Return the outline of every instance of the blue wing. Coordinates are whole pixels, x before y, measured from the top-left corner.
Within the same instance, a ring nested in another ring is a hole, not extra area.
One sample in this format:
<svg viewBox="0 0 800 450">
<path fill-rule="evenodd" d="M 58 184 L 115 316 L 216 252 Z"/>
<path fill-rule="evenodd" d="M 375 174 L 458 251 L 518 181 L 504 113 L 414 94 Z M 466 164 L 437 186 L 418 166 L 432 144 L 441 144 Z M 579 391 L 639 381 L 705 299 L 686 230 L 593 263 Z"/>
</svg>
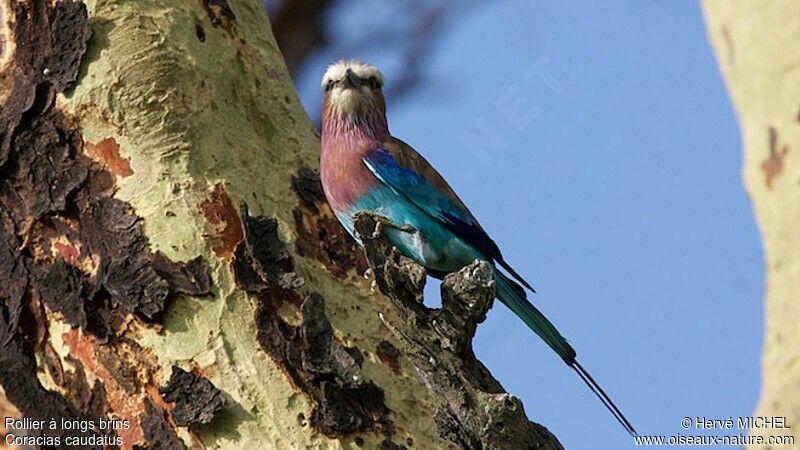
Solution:
<svg viewBox="0 0 800 450">
<path fill-rule="evenodd" d="M 534 289 L 505 262 L 497 245 L 488 235 L 471 213 L 439 173 L 418 153 L 404 142 L 394 139 L 366 155 L 364 162 L 372 173 L 380 180 L 418 207 L 476 250 L 486 258 L 497 262 L 526 287 Z"/>
<path fill-rule="evenodd" d="M 365 155 L 364 162 L 372 173 L 386 186 L 444 226 L 444 228 L 467 243 L 485 257 L 498 263 L 523 285 L 533 290 L 503 259 L 499 249 L 443 178 L 419 154 L 400 140 L 392 140 Z M 498 298 L 516 314 L 552 348 L 575 371 L 606 407 L 631 435 L 636 435 L 635 429 L 602 388 L 577 361 L 575 350 L 548 319 L 526 298 L 523 288 L 499 272 L 496 278 Z"/>
</svg>

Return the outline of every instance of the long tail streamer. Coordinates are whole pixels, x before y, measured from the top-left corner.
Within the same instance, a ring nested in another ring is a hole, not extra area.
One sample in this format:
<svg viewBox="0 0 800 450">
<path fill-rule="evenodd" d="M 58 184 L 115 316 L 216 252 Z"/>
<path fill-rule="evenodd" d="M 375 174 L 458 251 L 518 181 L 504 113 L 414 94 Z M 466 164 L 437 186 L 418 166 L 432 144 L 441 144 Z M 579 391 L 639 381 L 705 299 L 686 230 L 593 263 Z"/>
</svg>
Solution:
<svg viewBox="0 0 800 450">
<path fill-rule="evenodd" d="M 558 354 L 566 364 L 573 368 L 580 377 L 630 435 L 636 436 L 637 432 L 621 411 L 589 373 L 577 362 L 575 350 L 548 319 L 528 300 L 522 287 L 501 273 L 496 271 L 497 289 L 498 298 L 516 314 L 531 329 L 544 340 L 546 344 Z"/>
</svg>

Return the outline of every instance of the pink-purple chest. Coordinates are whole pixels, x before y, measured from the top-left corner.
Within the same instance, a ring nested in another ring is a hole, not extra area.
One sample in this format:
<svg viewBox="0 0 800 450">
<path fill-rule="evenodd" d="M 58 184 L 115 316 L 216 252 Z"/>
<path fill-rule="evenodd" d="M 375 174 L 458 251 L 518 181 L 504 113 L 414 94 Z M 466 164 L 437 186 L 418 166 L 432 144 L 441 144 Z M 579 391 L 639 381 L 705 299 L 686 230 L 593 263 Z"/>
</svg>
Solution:
<svg viewBox="0 0 800 450">
<path fill-rule="evenodd" d="M 378 144 L 374 142 L 363 141 L 350 144 L 326 142 L 323 138 L 320 168 L 322 185 L 326 196 L 335 213 L 346 213 L 356 201 L 371 189 L 378 185 L 379 181 L 370 171 L 362 159 Z"/>
</svg>

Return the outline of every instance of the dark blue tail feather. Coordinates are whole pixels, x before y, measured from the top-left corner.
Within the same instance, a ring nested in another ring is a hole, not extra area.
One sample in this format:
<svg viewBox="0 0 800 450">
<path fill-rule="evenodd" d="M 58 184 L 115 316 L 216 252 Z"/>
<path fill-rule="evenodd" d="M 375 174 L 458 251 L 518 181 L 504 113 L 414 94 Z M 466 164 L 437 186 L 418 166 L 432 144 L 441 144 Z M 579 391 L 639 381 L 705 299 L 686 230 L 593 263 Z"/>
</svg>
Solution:
<svg viewBox="0 0 800 450">
<path fill-rule="evenodd" d="M 637 433 L 631 424 L 601 387 L 593 378 L 576 360 L 576 352 L 566 339 L 559 332 L 555 327 L 526 297 L 525 292 L 521 286 L 498 271 L 496 271 L 497 297 L 519 317 L 532 330 L 544 340 L 546 344 L 556 352 L 580 377 L 584 382 L 595 394 L 629 434 L 636 437 Z"/>
</svg>

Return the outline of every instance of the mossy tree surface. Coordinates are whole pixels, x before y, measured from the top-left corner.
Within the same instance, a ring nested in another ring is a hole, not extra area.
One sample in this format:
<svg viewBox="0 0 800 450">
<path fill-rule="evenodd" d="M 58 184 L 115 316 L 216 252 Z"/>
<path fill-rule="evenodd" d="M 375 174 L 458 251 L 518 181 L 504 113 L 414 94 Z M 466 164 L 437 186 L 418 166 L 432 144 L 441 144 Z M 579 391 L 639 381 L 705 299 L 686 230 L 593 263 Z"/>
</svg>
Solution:
<svg viewBox="0 0 800 450">
<path fill-rule="evenodd" d="M 797 225 L 800 220 L 800 88 L 800 54 L 797 50 L 800 39 L 800 2 L 760 0 L 731 2 L 723 0 L 705 0 L 704 7 L 708 32 L 739 119 L 744 150 L 743 178 L 763 240 L 766 276 L 765 311 L 765 334 L 762 361 L 763 382 L 760 401 L 755 415 L 765 417 L 786 416 L 790 430 L 760 429 L 752 432 L 763 435 L 793 435 L 796 443 L 800 442 L 800 322 L 800 236 Z M 748 448 L 778 448 L 770 445 L 753 445 Z"/>
<path fill-rule="evenodd" d="M 25 284 L 0 285 L 0 297 L 5 303 L 3 339 L 13 344 L 0 353 L 0 359 L 18 360 L 29 377 L 9 391 L 13 374 L 0 370 L 7 397 L 25 416 L 59 415 L 85 419 L 115 417 L 132 422 L 130 430 L 119 431 L 124 447 L 291 448 L 562 448 L 546 429 L 527 420 L 519 400 L 507 394 L 475 358 L 468 341 L 490 305 L 493 286 L 482 267 L 466 269 L 445 284 L 445 310 L 433 311 L 418 305 L 424 280 L 418 267 L 383 248 L 366 261 L 361 250 L 343 234 L 323 198 L 316 173 L 319 154 L 318 134 L 302 109 L 259 0 L 88 0 L 84 6 L 70 2 L 0 0 L 4 37 L 0 58 L 0 99 L 3 103 L 0 157 L 1 253 L 19 264 L 0 264 L 0 277 L 23 276 Z M 54 165 L 58 174 L 48 185 L 25 170 L 23 155 L 42 155 L 33 163 Z M 380 276 L 378 286 L 403 291 L 380 293 L 361 275 L 370 264 Z M 485 307 L 465 319 L 454 313 L 477 303 Z M 43 399 L 57 400 L 58 409 L 41 410 Z M 37 194 L 54 198 L 36 210 Z M 135 258 L 123 258 L 121 252 L 136 250 Z M 61 146 L 56 161 L 51 140 Z M 54 39 L 38 40 L 45 29 Z"/>
</svg>

